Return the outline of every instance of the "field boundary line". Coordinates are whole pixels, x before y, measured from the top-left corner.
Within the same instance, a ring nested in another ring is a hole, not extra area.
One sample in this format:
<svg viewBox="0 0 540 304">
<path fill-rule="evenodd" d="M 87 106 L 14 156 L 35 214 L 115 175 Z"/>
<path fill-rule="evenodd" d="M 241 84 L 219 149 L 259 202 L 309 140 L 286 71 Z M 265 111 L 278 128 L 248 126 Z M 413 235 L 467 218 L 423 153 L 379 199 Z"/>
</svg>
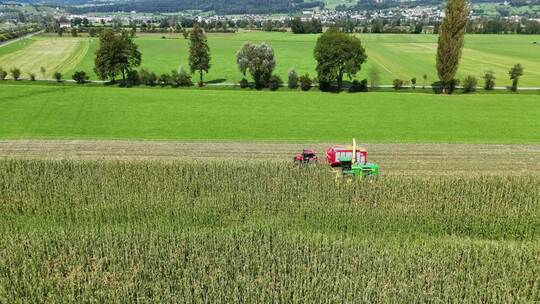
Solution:
<svg viewBox="0 0 540 304">
<path fill-rule="evenodd" d="M 240 83 L 230 83 L 224 82 L 222 83 L 205 83 L 204 86 L 207 87 L 240 87 Z M 520 86 L 517 91 L 529 91 L 540 90 L 540 86 L 536 87 L 532 87 Z M 42 78 L 38 78 L 33 82 L 57 82 L 57 80 L 48 78 L 44 79 Z M 416 85 L 414 88 L 421 89 L 432 89 L 437 88 L 436 86 L 428 85 L 423 86 L 421 85 Z M 104 84 L 109 83 L 109 81 L 97 80 L 89 80 L 85 83 L 89 83 Z M 394 86 L 390 84 L 383 84 L 377 85 L 373 88 L 393 88 Z M 493 90 L 510 90 L 511 86 L 495 86 Z M 60 82 L 75 83 L 76 81 L 72 79 L 64 79 Z M 402 85 L 401 88 L 406 89 L 413 89 L 412 85 Z M 18 81 L 30 81 L 30 79 L 21 77 Z M 476 89 L 481 90 L 485 88 L 481 86 L 477 86 Z M 279 86 L 283 88 L 288 87 L 285 83 Z M 318 85 L 317 84 L 313 84 L 312 87 L 317 89 Z M 463 89 L 463 86 L 456 86 L 456 89 Z M 350 87 L 348 84 L 342 87 L 346 89 Z M 191 88 L 198 88 L 195 85 Z M 142 85 L 138 87 L 147 87 Z M 369 86 L 370 89 L 374 87 Z M 158 88 L 158 85 L 154 86 Z M 137 88 L 136 86 L 131 88 Z"/>
</svg>

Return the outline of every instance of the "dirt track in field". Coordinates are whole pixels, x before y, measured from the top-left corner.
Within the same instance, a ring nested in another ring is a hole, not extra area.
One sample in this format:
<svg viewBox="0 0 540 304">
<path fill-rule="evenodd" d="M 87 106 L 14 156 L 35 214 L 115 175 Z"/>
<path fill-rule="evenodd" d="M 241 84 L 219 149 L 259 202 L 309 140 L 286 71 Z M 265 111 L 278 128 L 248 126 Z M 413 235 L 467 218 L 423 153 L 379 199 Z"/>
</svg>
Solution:
<svg viewBox="0 0 540 304">
<path fill-rule="evenodd" d="M 186 160 L 242 160 L 275 161 L 292 162 L 292 157 L 304 148 L 313 148 L 319 152 L 320 157 L 324 158 L 324 151 L 333 144 L 315 143 L 269 143 L 257 142 L 253 143 L 231 142 L 167 142 L 145 141 L 102 141 L 78 140 L 0 140 L 0 158 L 23 159 L 39 159 L 104 160 L 158 160 L 163 161 Z M 370 161 L 380 163 L 383 174 L 400 175 L 540 175 L 540 145 L 501 145 L 479 144 L 366 144 Z"/>
</svg>

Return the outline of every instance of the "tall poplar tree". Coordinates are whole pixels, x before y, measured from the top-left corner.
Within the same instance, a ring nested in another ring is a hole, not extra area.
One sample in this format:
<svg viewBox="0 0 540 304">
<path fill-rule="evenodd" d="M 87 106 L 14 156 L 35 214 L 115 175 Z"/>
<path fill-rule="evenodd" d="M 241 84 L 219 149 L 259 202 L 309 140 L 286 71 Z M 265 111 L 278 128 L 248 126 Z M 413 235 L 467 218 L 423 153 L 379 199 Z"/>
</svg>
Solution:
<svg viewBox="0 0 540 304">
<path fill-rule="evenodd" d="M 189 35 L 190 43 L 190 50 L 189 61 L 190 69 L 191 73 L 199 72 L 200 78 L 199 82 L 199 86 L 203 86 L 203 73 L 206 72 L 207 74 L 211 66 L 210 63 L 211 58 L 210 54 L 210 50 L 207 41 L 207 39 L 202 28 L 197 24 L 195 24 Z"/>
<path fill-rule="evenodd" d="M 469 5 L 467 0 L 449 0 L 445 12 L 445 16 L 439 28 L 439 34 L 436 65 L 439 79 L 440 79 L 443 93 L 451 93 L 454 82 L 454 78 L 458 69 L 464 43 L 464 36 L 470 12 Z"/>
</svg>

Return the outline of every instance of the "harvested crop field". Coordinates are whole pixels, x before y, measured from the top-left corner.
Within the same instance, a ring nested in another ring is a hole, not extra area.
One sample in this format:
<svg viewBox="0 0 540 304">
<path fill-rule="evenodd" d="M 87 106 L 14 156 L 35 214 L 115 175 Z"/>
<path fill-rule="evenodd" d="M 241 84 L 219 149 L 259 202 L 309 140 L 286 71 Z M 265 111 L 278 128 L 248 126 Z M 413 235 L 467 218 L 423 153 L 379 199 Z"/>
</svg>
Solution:
<svg viewBox="0 0 540 304">
<path fill-rule="evenodd" d="M 20 68 L 23 78 L 27 78 L 29 73 L 34 73 L 37 78 L 51 78 L 55 72 L 65 72 L 74 68 L 87 53 L 89 46 L 89 41 L 85 39 L 69 38 L 31 38 L 26 42 L 26 46 L 11 53 L 0 56 L 0 66 L 7 70 L 14 68 Z M 45 73 L 40 72 L 42 67 L 45 68 Z M 70 74 L 65 76 L 69 78 Z"/>
<path fill-rule="evenodd" d="M 319 156 L 324 158 L 326 149 L 337 143 L 282 143 L 260 142 L 187 142 L 149 141 L 101 141 L 79 140 L 0 140 L 0 158 L 62 160 L 60 159 L 79 160 L 102 160 L 141 161 L 145 160 L 166 161 L 200 160 L 209 161 L 242 160 L 247 162 L 256 161 L 290 162 L 293 156 L 304 148 L 312 148 L 319 152 Z M 384 175 L 540 175 L 540 145 L 450 144 L 367 144 L 370 160 L 381 164 Z"/>
</svg>

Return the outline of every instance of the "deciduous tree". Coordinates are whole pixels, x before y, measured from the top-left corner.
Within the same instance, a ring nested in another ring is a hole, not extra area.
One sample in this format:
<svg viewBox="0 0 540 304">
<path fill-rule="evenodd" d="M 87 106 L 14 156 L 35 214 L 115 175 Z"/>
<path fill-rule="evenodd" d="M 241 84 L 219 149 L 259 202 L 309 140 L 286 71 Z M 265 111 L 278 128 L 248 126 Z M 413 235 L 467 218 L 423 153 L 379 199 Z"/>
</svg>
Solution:
<svg viewBox="0 0 540 304">
<path fill-rule="evenodd" d="M 518 87 L 519 78 L 523 75 L 523 68 L 521 64 L 516 64 L 510 69 L 509 74 L 511 81 L 512 79 L 512 83 L 511 90 L 513 91 L 517 91 Z"/>
<path fill-rule="evenodd" d="M 124 82 L 126 78 L 126 73 L 136 67 L 140 66 L 141 62 L 141 54 L 138 49 L 138 47 L 129 36 L 127 32 L 117 35 L 112 30 L 103 30 L 100 35 L 100 46 L 96 53 L 94 70 L 100 79 L 103 80 L 109 79 L 113 81 L 118 74 L 121 74 Z"/>
<path fill-rule="evenodd" d="M 58 82 L 61 82 L 62 80 L 63 75 L 59 72 L 58 71 L 53 74 L 54 79 Z"/>
<path fill-rule="evenodd" d="M 348 74 L 350 78 L 355 75 L 361 68 L 362 63 L 366 62 L 367 56 L 365 50 L 362 46 L 360 41 L 357 37 L 343 33 L 338 28 L 330 28 L 318 38 L 314 51 L 314 56 L 317 62 L 317 67 L 318 79 L 320 84 L 336 81 L 338 92 L 342 87 L 344 74 Z"/>
<path fill-rule="evenodd" d="M 10 72 L 12 76 L 15 81 L 19 80 L 21 74 L 21 70 L 17 68 L 12 68 L 10 71 Z"/>
<path fill-rule="evenodd" d="M 189 61 L 190 69 L 191 73 L 199 72 L 199 86 L 203 86 L 203 74 L 205 71 L 207 74 L 211 66 L 210 63 L 211 58 L 210 54 L 210 50 L 207 41 L 207 39 L 202 28 L 197 24 L 195 24 L 189 35 L 190 41 L 190 50 Z"/>
<path fill-rule="evenodd" d="M 274 51 L 267 43 L 256 44 L 246 43 L 237 53 L 237 63 L 240 70 L 245 76 L 248 71 L 253 78 L 256 88 L 262 88 L 267 86 L 276 64 L 274 57 Z"/>
<path fill-rule="evenodd" d="M 78 84 L 82 84 L 86 83 L 89 79 L 88 75 L 83 71 L 77 71 L 72 75 L 72 79 Z"/>
<path fill-rule="evenodd" d="M 495 80 L 496 78 L 493 71 L 486 71 L 484 74 L 483 79 L 484 77 L 484 89 L 487 90 L 493 90 L 495 86 Z"/>
<path fill-rule="evenodd" d="M 297 89 L 298 87 L 298 75 L 295 69 L 294 68 L 290 70 L 288 74 L 288 87 L 291 89 Z"/>
</svg>

